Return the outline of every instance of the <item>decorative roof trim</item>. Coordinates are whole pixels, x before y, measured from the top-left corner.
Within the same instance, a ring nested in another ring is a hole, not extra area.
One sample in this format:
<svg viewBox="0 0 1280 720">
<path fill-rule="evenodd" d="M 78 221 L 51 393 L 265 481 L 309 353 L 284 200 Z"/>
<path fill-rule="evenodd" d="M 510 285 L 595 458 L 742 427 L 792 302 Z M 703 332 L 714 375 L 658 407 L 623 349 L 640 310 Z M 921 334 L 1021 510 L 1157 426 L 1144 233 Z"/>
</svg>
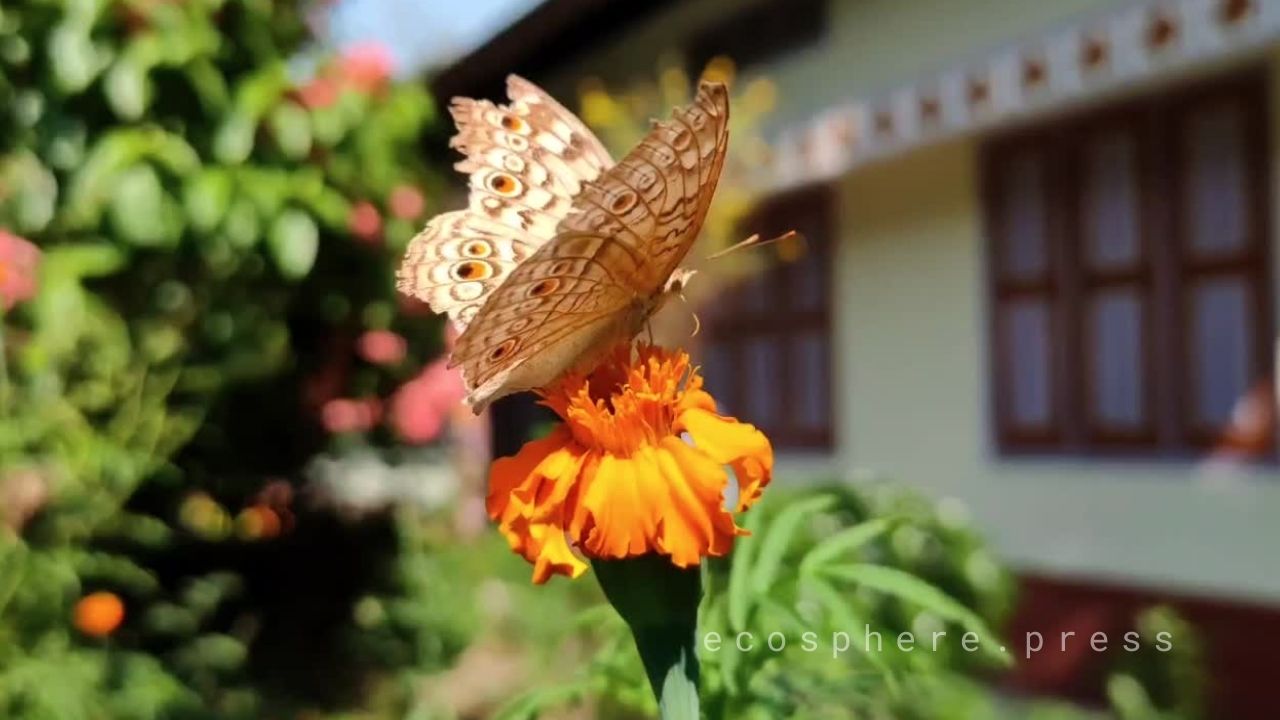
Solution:
<svg viewBox="0 0 1280 720">
<path fill-rule="evenodd" d="M 1109 8 L 1037 34 L 884 93 L 850 101 L 820 113 L 816 118 L 785 129 L 773 143 L 774 159 L 766 185 L 778 189 L 831 179 L 858 167 L 930 143 L 1055 112 L 1137 85 L 1168 80 L 1205 65 L 1248 56 L 1280 39 L 1280 0 L 1142 0 L 1116 8 Z"/>
</svg>

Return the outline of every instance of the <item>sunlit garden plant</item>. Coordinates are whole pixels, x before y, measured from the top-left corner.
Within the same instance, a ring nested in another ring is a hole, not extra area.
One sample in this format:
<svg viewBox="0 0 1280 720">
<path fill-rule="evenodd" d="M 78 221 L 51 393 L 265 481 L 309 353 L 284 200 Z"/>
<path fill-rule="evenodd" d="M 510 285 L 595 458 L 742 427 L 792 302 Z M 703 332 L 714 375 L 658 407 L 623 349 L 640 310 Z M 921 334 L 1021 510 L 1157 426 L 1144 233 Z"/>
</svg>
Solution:
<svg viewBox="0 0 1280 720">
<path fill-rule="evenodd" d="M 417 145 L 435 110 L 424 88 L 394 80 L 388 54 L 376 46 L 309 53 L 325 59 L 312 69 L 297 61 L 311 37 L 304 4 L 261 0 L 88 0 L 73 2 L 18 0 L 0 7 L 0 287 L 5 368 L 0 397 L 0 716 L 31 718 L 262 717 L 264 713 L 345 703 L 335 687 L 300 701 L 251 671 L 272 654 L 295 665 L 315 654 L 263 636 L 268 602 L 246 572 L 321 540 L 320 521 L 296 499 L 306 461 L 329 449 L 430 442 L 438 436 L 428 404 L 391 401 L 441 347 L 438 321 L 397 299 L 390 283 L 393 262 L 431 203 L 439 178 L 417 160 Z M 341 604 L 331 626 L 360 634 Z"/>
</svg>

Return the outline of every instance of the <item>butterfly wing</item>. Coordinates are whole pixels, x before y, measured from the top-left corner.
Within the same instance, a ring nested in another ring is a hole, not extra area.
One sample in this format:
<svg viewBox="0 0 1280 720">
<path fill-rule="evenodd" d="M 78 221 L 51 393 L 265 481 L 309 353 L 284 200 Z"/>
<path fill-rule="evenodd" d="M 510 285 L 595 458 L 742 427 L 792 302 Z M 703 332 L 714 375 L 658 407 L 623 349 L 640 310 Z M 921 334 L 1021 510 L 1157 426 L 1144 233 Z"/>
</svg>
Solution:
<svg viewBox="0 0 1280 720">
<path fill-rule="evenodd" d="M 553 236 L 559 223 L 566 217 L 584 183 L 596 178 L 614 163 L 602 144 L 577 118 L 534 84 L 513 75 L 508 78 L 509 105 L 455 97 L 450 109 L 459 130 L 449 143 L 466 156 L 454 168 L 469 175 L 469 208 L 434 217 L 410 243 L 397 276 L 397 288 L 428 303 L 435 312 L 446 313 L 461 328 L 470 322 L 487 297 L 517 265 Z"/>
<path fill-rule="evenodd" d="M 633 336 L 660 302 L 665 285 L 699 234 L 723 166 L 728 140 L 728 96 L 724 84 L 703 82 L 692 104 L 675 110 L 669 120 L 659 123 L 621 162 L 584 187 L 555 237 L 518 265 L 489 298 L 456 346 L 452 362 L 462 366 L 470 404 L 478 410 L 494 399 L 518 391 L 545 386 L 567 370 L 589 364 L 616 342 Z"/>
</svg>

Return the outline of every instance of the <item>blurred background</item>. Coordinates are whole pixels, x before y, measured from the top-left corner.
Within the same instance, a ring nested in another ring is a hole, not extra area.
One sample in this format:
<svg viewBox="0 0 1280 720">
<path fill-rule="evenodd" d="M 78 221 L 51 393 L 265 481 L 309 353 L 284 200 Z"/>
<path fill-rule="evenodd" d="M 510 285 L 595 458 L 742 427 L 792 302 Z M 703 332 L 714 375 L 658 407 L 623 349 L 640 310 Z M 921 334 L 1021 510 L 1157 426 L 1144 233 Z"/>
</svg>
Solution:
<svg viewBox="0 0 1280 720">
<path fill-rule="evenodd" d="M 776 480 L 731 557 L 708 562 L 703 630 L 790 637 L 785 650 L 705 653 L 703 709 L 708 718 L 1145 719 L 1276 718 L 1280 659 L 1280 476 L 1276 464 L 1276 179 L 1280 102 L 1280 0 L 648 0 L 313 0 L 4 0 L 0 23 L 0 718 L 43 720 L 485 718 L 643 718 L 657 713 L 629 637 L 590 578 L 531 587 L 529 568 L 490 527 L 483 508 L 487 462 L 545 431 L 554 417 L 523 396 L 473 418 L 444 359 L 454 336 L 424 305 L 395 294 L 392 278 L 407 242 L 433 214 L 465 205 L 465 180 L 451 169 L 449 97 L 501 99 L 507 73 L 523 74 L 576 110 L 618 158 L 704 75 L 729 82 L 733 108 L 731 154 L 699 247 L 688 305 L 669 307 L 655 323 L 659 338 L 694 351 L 723 410 L 763 427 L 779 454 Z M 896 634 L 998 635 L 975 653 L 947 641 L 935 652 L 899 650 Z M 699 259 L 756 231 L 766 237 L 792 228 L 804 237 L 709 262 Z M 866 629 L 886 637 L 883 652 L 860 651 Z M 831 636 L 851 635 L 850 651 L 832 657 Z M 799 646 L 804 631 L 821 637 L 819 653 Z M 1043 649 L 1026 653 L 1028 632 L 1042 635 Z"/>
</svg>

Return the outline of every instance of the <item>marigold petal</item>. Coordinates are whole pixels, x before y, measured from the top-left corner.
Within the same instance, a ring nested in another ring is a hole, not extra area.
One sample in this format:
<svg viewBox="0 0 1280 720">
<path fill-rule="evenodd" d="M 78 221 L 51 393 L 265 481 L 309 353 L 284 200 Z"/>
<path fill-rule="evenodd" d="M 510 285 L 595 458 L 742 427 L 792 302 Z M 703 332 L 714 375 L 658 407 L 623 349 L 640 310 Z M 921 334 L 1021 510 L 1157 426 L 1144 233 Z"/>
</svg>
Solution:
<svg viewBox="0 0 1280 720">
<path fill-rule="evenodd" d="M 558 525 L 548 524 L 533 526 L 540 551 L 530 561 L 534 563 L 533 582 L 537 584 L 543 584 L 556 574 L 560 574 L 573 578 L 579 577 L 587 569 L 587 564 L 573 553 L 565 537 L 564 533 Z"/>
<path fill-rule="evenodd" d="M 563 502 L 575 487 L 584 459 L 584 450 L 574 443 L 567 429 L 560 427 L 543 439 L 527 443 L 515 456 L 494 461 L 490 474 L 490 491 L 486 502 L 489 515 L 498 521 L 500 530 L 513 549 L 535 565 L 534 583 L 543 583 L 554 573 L 577 577 L 587 566 L 573 554 L 564 536 L 564 519 L 569 516 Z"/>
<path fill-rule="evenodd" d="M 702 555 L 722 556 L 731 548 L 733 537 L 739 533 L 732 516 L 724 507 L 724 492 L 729 480 L 722 465 L 677 437 L 668 437 L 663 440 L 657 453 L 670 495 L 664 515 L 661 539 L 662 551 L 671 555 L 674 564 L 683 567 L 698 564 Z"/>
<path fill-rule="evenodd" d="M 676 423 L 676 429 L 688 432 L 697 447 L 718 463 L 732 467 L 737 478 L 739 487 L 737 508 L 740 512 L 751 506 L 760 496 L 764 488 L 771 480 L 773 461 L 773 452 L 767 437 L 752 425 L 721 416 L 700 408 L 694 408 L 681 413 Z"/>
<path fill-rule="evenodd" d="M 715 413 L 717 408 L 714 398 L 707 392 L 701 388 L 701 379 L 699 376 L 697 386 L 687 389 L 681 397 L 677 412 L 682 413 L 689 410 L 696 409 L 705 410 L 709 412 Z"/>
<path fill-rule="evenodd" d="M 496 459 L 491 465 L 489 477 L 489 491 L 486 501 L 486 506 L 490 517 L 496 520 L 501 517 L 507 508 L 513 491 L 533 480 L 533 471 L 550 455 L 566 445 L 569 435 L 563 427 L 558 427 L 545 438 L 527 443 L 513 456 Z"/>
<path fill-rule="evenodd" d="M 603 454 L 588 478 L 585 472 L 573 526 L 586 529 L 585 537 L 578 536 L 579 543 L 591 557 L 620 558 L 643 554 L 650 551 L 651 540 L 657 535 L 661 512 L 662 478 L 651 460 L 640 456 L 625 457 Z"/>
</svg>

